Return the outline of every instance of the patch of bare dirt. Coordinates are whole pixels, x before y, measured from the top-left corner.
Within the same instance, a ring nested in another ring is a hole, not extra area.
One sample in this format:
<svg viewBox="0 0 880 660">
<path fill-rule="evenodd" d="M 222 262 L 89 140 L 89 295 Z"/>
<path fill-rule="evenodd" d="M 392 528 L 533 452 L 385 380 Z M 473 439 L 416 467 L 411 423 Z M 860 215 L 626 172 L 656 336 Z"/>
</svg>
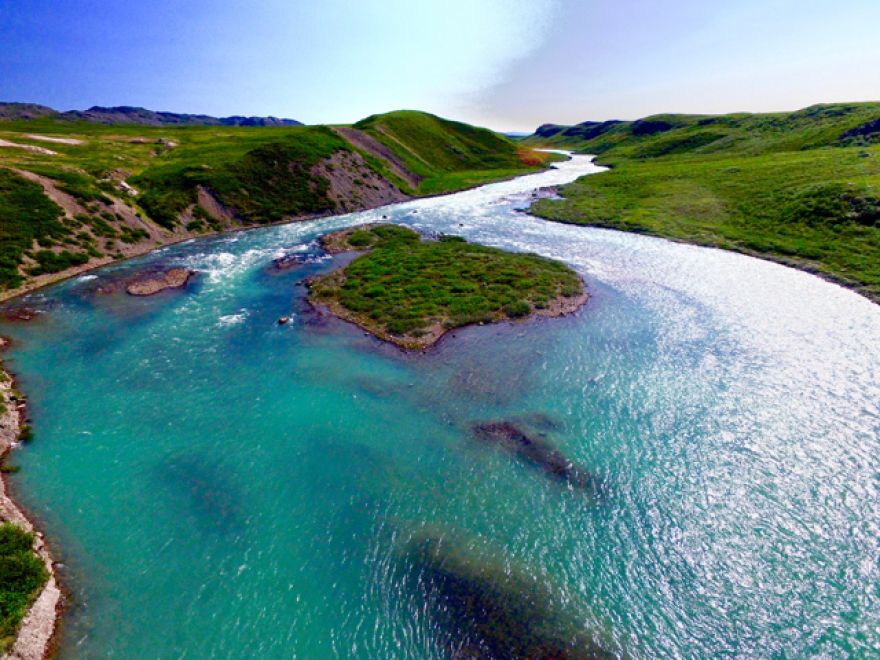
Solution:
<svg viewBox="0 0 880 660">
<path fill-rule="evenodd" d="M 208 214 L 226 228 L 234 227 L 239 225 L 234 212 L 223 204 L 207 189 L 203 186 L 199 185 L 197 189 L 197 204 L 203 208 Z"/>
<path fill-rule="evenodd" d="M 391 170 L 395 174 L 407 183 L 411 188 L 416 189 L 423 178 L 409 170 L 403 160 L 389 148 L 365 132 L 349 127 L 338 127 L 333 130 L 355 146 L 386 162 Z"/>
<path fill-rule="evenodd" d="M 48 178 L 28 171 L 15 169 L 15 172 L 21 176 L 31 181 L 39 184 L 49 198 L 64 210 L 65 214 L 69 219 L 80 213 L 86 213 L 86 210 L 80 206 L 74 197 L 58 189 L 54 181 Z"/>
<path fill-rule="evenodd" d="M 4 139 L 0 139 L 0 147 L 15 148 L 25 150 L 44 155 L 58 155 L 57 152 L 41 147 L 16 143 Z"/>
<path fill-rule="evenodd" d="M 410 199 L 389 181 L 372 171 L 367 165 L 360 153 L 339 150 L 313 167 L 311 173 L 326 179 L 329 183 L 328 196 L 335 204 L 338 212 L 344 213 L 377 207 Z"/>
<path fill-rule="evenodd" d="M 120 227 L 125 226 L 133 230 L 144 230 L 148 237 L 142 238 L 135 243 L 127 243 L 117 240 L 112 247 L 112 251 L 119 252 L 128 257 L 140 254 L 155 246 L 157 242 L 167 242 L 166 232 L 153 223 L 144 219 L 130 206 L 115 198 L 111 198 L 113 202 L 109 205 L 102 202 L 95 202 L 102 211 L 110 211 L 116 218 L 115 226 Z M 72 218 L 79 214 L 93 215 L 82 206 L 75 198 L 59 189 L 53 180 L 24 170 L 14 171 L 25 178 L 41 185 L 46 195 L 63 209 L 67 218 Z M 107 240 L 94 237 L 103 245 Z M 89 264 L 94 265 L 102 260 L 92 260 Z M 91 233 L 87 227 L 80 230 Z M 56 251 L 63 249 L 60 245 Z M 34 249 L 40 249 L 35 244 Z"/>
<path fill-rule="evenodd" d="M 33 134 L 29 134 L 25 136 L 30 139 L 58 144 L 73 145 L 81 145 L 85 143 L 83 140 L 72 138 L 67 138 L 53 137 Z"/>
</svg>

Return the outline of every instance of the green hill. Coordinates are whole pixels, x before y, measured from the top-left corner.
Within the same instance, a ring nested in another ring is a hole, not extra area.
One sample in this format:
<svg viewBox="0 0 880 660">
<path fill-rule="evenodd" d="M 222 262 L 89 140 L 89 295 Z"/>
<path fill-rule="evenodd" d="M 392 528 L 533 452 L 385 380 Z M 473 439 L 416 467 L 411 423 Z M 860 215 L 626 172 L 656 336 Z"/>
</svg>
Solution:
<svg viewBox="0 0 880 660">
<path fill-rule="evenodd" d="M 880 103 L 817 105 L 792 113 L 718 115 L 658 115 L 631 122 L 587 122 L 569 127 L 545 125 L 523 142 L 530 145 L 553 146 L 599 155 L 599 162 L 613 167 L 610 171 L 583 178 L 562 189 L 563 200 L 541 200 L 531 211 L 550 220 L 640 232 L 754 254 L 808 270 L 851 287 L 880 302 Z"/>
<path fill-rule="evenodd" d="M 634 121 L 585 122 L 572 126 L 547 124 L 538 128 L 535 133 L 524 140 L 527 144 L 548 145 L 573 149 L 581 153 L 604 154 L 618 158 L 640 159 L 683 154 L 735 154 L 752 155 L 836 146 L 863 146 L 880 143 L 880 102 L 816 105 L 791 113 L 708 115 L 665 114 L 652 116 Z"/>
<path fill-rule="evenodd" d="M 70 273 L 201 234 L 370 208 L 420 195 L 443 193 L 534 170 L 542 166 L 546 157 L 493 132 L 417 112 L 399 112 L 373 116 L 353 126 L 305 126 L 147 125 L 130 123 L 128 115 L 102 114 L 100 120 L 85 121 L 35 106 L 4 105 L 12 119 L 0 120 L 0 297 L 8 297 L 24 287 L 42 284 Z"/>
<path fill-rule="evenodd" d="M 510 139 L 490 130 L 443 119 L 427 113 L 408 111 L 398 111 L 365 118 L 352 127 L 364 132 L 399 155 L 405 163 L 406 168 L 421 179 L 419 191 L 427 194 L 466 187 L 479 182 L 487 171 L 494 177 L 501 178 L 518 173 L 523 167 L 523 154 Z"/>
</svg>

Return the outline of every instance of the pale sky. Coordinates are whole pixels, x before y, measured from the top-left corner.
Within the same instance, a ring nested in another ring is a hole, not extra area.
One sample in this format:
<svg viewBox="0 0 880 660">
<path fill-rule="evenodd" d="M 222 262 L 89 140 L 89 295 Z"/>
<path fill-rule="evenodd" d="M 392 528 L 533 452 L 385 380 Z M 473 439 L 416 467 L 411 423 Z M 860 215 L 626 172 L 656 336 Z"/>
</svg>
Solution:
<svg viewBox="0 0 880 660">
<path fill-rule="evenodd" d="M 44 103 L 61 110 L 100 105 L 135 105 L 180 112 L 285 116 L 309 123 L 352 122 L 370 114 L 401 108 L 419 109 L 501 130 L 531 130 L 543 122 L 572 123 L 613 118 L 629 119 L 661 112 L 709 113 L 795 109 L 818 102 L 880 99 L 880 0 L 676 0 L 414 0 L 293 2 L 289 0 L 155 0 L 148 2 L 81 0 L 0 0 L 0 100 Z"/>
</svg>

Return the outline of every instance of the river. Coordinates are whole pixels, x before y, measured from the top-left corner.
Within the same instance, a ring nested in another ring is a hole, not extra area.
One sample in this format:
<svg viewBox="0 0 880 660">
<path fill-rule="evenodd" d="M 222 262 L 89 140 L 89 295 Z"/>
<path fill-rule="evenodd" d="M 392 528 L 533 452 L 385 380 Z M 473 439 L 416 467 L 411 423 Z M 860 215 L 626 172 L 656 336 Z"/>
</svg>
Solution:
<svg viewBox="0 0 880 660">
<path fill-rule="evenodd" d="M 460 193 L 353 214 L 190 241 L 29 295 L 26 303 L 46 312 L 30 324 L 4 324 L 0 331 L 16 340 L 6 360 L 30 398 L 35 440 L 14 453 L 23 471 L 9 478 L 16 495 L 50 538 L 72 596 L 61 639 L 60 657 L 443 658 L 473 642 L 459 610 L 426 591 L 418 543 L 441 541 L 488 598 L 526 585 L 531 606 L 544 599 L 559 630 L 576 630 L 613 652 L 645 657 L 864 655 L 880 645 L 880 306 L 813 276 L 746 256 L 612 231 L 550 223 L 524 214 L 535 190 L 600 170 L 587 157 L 577 156 L 552 170 Z M 344 323 L 315 316 L 304 302 L 303 278 L 332 267 L 313 241 L 324 231 L 382 219 L 509 249 L 532 251 L 565 261 L 582 274 L 593 297 L 574 316 L 461 329 L 424 354 L 403 354 Z M 474 439 L 472 426 L 507 420 L 597 477 L 595 492 L 574 490 L 509 453 Z M 189 290 L 143 299 L 96 293 L 97 287 L 156 263 L 189 266 L 201 273 Z M 294 250 L 315 256 L 298 270 L 272 273 L 272 258 Z M 496 592 L 492 580 L 524 575 Z"/>
</svg>

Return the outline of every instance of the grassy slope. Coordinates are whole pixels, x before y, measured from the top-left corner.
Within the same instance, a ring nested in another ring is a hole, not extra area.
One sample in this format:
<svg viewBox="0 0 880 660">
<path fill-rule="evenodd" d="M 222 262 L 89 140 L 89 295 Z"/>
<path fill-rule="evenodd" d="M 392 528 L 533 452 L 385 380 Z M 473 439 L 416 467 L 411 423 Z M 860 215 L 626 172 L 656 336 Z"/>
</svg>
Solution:
<svg viewBox="0 0 880 660">
<path fill-rule="evenodd" d="M 25 179 L 9 170 L 0 170 L 0 285 L 12 288 L 20 285 L 24 278 L 19 269 L 23 254 L 31 248 L 35 239 L 39 238 L 45 247 L 72 234 L 61 220 L 62 209 L 46 197 L 41 186 Z M 41 262 L 37 268 L 51 270 L 54 261 L 66 261 L 74 258 L 69 251 L 57 255 L 42 248 L 33 254 Z"/>
<path fill-rule="evenodd" d="M 0 139 L 56 152 L 51 154 L 0 146 L 0 293 L 38 273 L 60 271 L 88 260 L 119 258 L 123 253 L 142 252 L 153 246 L 199 233 L 279 221 L 286 218 L 333 213 L 336 209 L 326 176 L 311 169 L 339 151 L 358 152 L 365 168 L 416 195 L 442 193 L 528 171 L 544 164 L 540 157 L 493 132 L 415 112 L 402 112 L 375 116 L 361 122 L 369 133 L 374 132 L 424 179 L 416 191 L 406 188 L 381 159 L 359 150 L 326 126 L 264 127 L 100 125 L 42 119 L 0 122 Z M 38 186 L 11 173 L 14 168 L 46 177 L 81 207 L 75 217 L 64 218 L 56 205 L 37 200 Z M 200 186 L 208 190 L 235 219 L 217 217 L 196 203 Z M 137 229 L 137 222 L 116 217 L 120 201 L 140 216 L 151 236 Z M 27 137 L 32 134 L 80 140 L 83 144 L 48 142 Z M 133 198 L 119 188 L 122 178 L 139 191 Z"/>
<path fill-rule="evenodd" d="M 196 201 L 197 186 L 203 186 L 212 192 L 224 205 L 234 209 L 245 223 L 261 224 L 280 220 L 285 216 L 324 212 L 332 209 L 332 204 L 328 198 L 326 182 L 312 175 L 309 169 L 337 150 L 349 150 L 349 145 L 326 127 L 299 127 L 280 131 L 276 129 L 249 131 L 245 134 L 235 131 L 206 140 L 199 133 L 181 136 L 197 138 L 183 141 L 157 162 L 129 181 L 145 191 L 139 202 L 152 219 L 167 227 L 173 227 L 180 213 Z"/>
<path fill-rule="evenodd" d="M 312 282 L 311 296 L 320 302 L 336 301 L 356 316 L 360 325 L 404 340 L 417 339 L 432 325 L 453 328 L 472 323 L 527 316 L 536 309 L 546 309 L 558 296 L 573 297 L 583 294 L 583 287 L 578 275 L 561 263 L 530 254 L 515 254 L 468 243 L 456 237 L 446 237 L 437 241 L 424 240 L 413 230 L 391 225 L 381 225 L 368 229 L 354 230 L 343 234 L 350 249 L 370 248 L 370 252 L 353 261 L 341 272 L 335 272 Z"/>
<path fill-rule="evenodd" d="M 874 132 L 872 122 L 880 116 L 880 104 L 851 104 L 813 107 L 794 113 L 711 117 L 668 115 L 603 127 L 587 126 L 541 138 L 534 136 L 527 141 L 574 148 L 581 152 L 601 154 L 600 161 L 613 166 L 611 171 L 581 179 L 563 189 L 564 200 L 542 200 L 532 207 L 534 213 L 552 220 L 636 231 L 756 254 L 812 270 L 853 287 L 874 300 L 880 300 L 880 146 L 880 130 Z M 593 131 L 590 139 L 577 138 Z"/>
<path fill-rule="evenodd" d="M 355 124 L 355 128 L 364 131 L 388 147 L 403 159 L 409 170 L 423 178 L 416 193 L 429 195 L 457 190 L 522 173 L 526 169 L 543 165 L 546 160 L 546 155 L 525 152 L 511 140 L 490 130 L 443 119 L 430 114 L 412 111 L 398 111 L 366 118 Z"/>
<path fill-rule="evenodd" d="M 647 158 L 686 153 L 715 154 L 720 153 L 749 155 L 801 150 L 825 146 L 864 146 L 880 139 L 880 127 L 861 138 L 857 135 L 840 139 L 843 134 L 880 118 L 880 103 L 850 103 L 812 106 L 795 112 L 783 113 L 712 115 L 657 115 L 630 122 L 588 122 L 570 127 L 547 125 L 525 140 L 526 144 L 549 145 L 573 149 L 582 153 L 607 154 L 613 160 Z M 551 135 L 553 129 L 560 129 Z"/>
</svg>

